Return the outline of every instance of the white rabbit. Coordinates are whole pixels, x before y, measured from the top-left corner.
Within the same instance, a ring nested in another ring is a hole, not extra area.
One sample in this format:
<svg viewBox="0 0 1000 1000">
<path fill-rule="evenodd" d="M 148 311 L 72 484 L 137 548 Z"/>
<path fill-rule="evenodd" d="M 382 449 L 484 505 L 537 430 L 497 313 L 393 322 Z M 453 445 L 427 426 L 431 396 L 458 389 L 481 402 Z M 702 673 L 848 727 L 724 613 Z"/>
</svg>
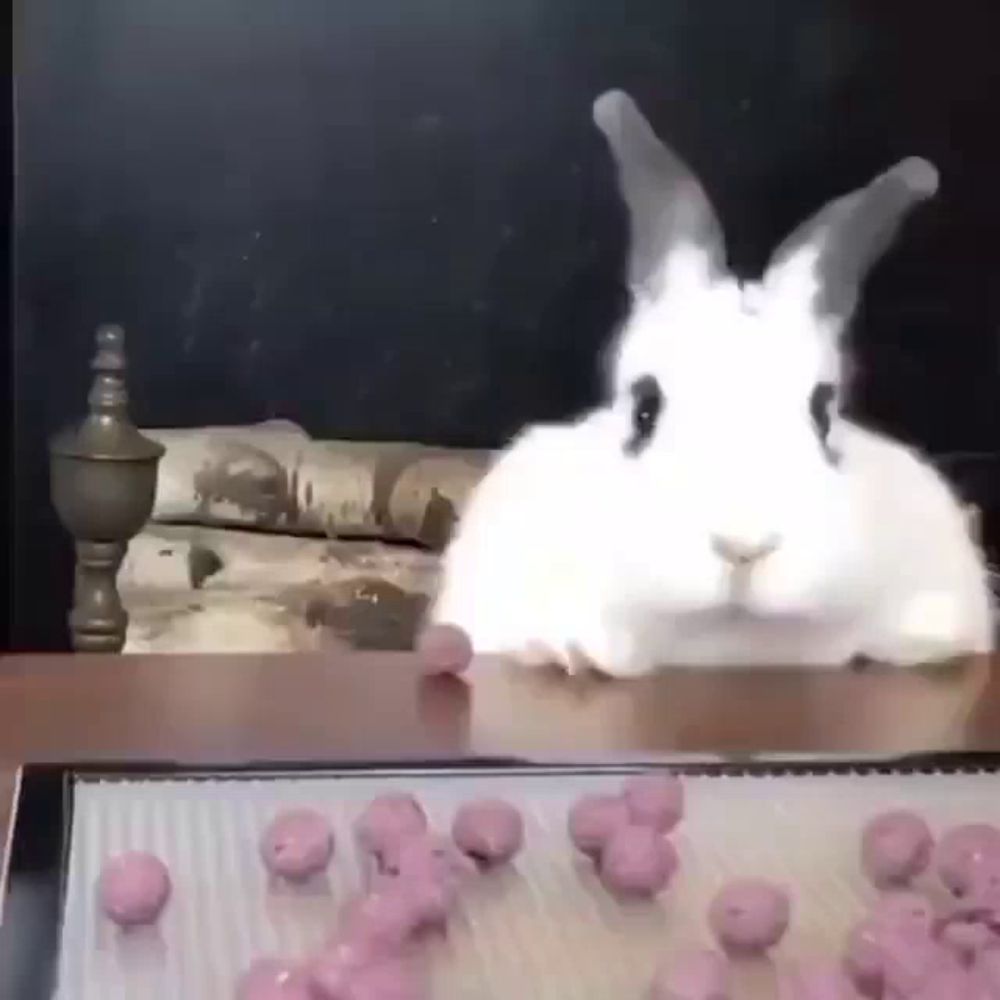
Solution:
<svg viewBox="0 0 1000 1000">
<path fill-rule="evenodd" d="M 921 158 L 906 159 L 861 189 L 831 202 L 780 245 L 759 283 L 741 283 L 727 272 L 720 225 L 698 180 L 659 140 L 628 95 L 615 91 L 597 98 L 593 118 L 612 148 L 631 225 L 629 275 L 633 306 L 618 338 L 607 403 L 575 423 L 529 427 L 503 452 L 470 498 L 443 559 L 442 583 L 429 620 L 466 629 L 477 653 L 504 654 L 527 664 L 556 663 L 571 671 L 587 665 L 614 676 L 642 675 L 662 665 L 838 665 L 859 657 L 910 664 L 991 650 L 994 625 L 986 569 L 972 539 L 962 507 L 940 475 L 911 449 L 841 417 L 842 371 L 840 340 L 867 272 L 892 241 L 909 208 L 936 193 L 937 170 Z"/>
</svg>

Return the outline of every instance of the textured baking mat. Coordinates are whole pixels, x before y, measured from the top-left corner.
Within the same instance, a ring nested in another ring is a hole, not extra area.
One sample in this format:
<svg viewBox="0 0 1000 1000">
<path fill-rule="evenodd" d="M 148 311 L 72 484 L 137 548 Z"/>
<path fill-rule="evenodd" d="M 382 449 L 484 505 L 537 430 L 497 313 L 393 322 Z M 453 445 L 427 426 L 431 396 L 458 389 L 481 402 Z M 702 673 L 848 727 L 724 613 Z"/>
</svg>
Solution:
<svg viewBox="0 0 1000 1000">
<path fill-rule="evenodd" d="M 912 807 L 923 813 L 937 830 L 956 821 L 985 820 L 1000 823 L 1000 776 L 996 772 L 697 776 L 687 777 L 688 814 L 674 837 L 682 867 L 670 890 L 654 903 L 622 905 L 608 897 L 569 847 L 565 830 L 566 808 L 581 793 L 617 788 L 621 772 L 483 771 L 468 772 L 350 773 L 263 778 L 77 779 L 60 951 L 59 1000 L 229 1000 L 239 971 L 261 954 L 305 956 L 326 938 L 339 903 L 360 885 L 361 867 L 350 833 L 351 823 L 372 795 L 398 787 L 418 794 L 436 826 L 447 830 L 457 802 L 487 794 L 508 797 L 526 814 L 526 848 L 511 869 L 482 877 L 466 895 L 446 941 L 432 947 L 433 1000 L 641 1000 L 656 962 L 682 948 L 711 942 L 704 922 L 707 903 L 717 886 L 733 876 L 758 875 L 786 882 L 793 891 L 793 927 L 772 959 L 776 962 L 838 953 L 846 928 L 861 915 L 872 894 L 857 870 L 858 831 L 867 817 L 889 807 Z M 125 849 L 152 849 L 171 866 L 175 894 L 158 928 L 124 935 L 98 916 L 93 887 L 106 856 Z M 319 808 L 331 818 L 338 838 L 338 855 L 326 878 L 297 890 L 270 884 L 257 855 L 258 834 L 276 810 L 297 804 Z M 766 962 L 741 968 L 737 992 L 739 1000 L 773 997 L 773 968 Z"/>
</svg>

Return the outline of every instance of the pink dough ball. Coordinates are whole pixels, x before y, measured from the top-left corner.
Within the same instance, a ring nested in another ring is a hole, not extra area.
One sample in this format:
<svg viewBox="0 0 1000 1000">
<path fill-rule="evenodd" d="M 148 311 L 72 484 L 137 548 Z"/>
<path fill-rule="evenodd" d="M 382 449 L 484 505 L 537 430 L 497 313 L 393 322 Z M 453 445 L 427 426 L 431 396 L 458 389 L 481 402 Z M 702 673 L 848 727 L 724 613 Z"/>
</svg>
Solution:
<svg viewBox="0 0 1000 1000">
<path fill-rule="evenodd" d="M 394 1000 L 423 995 L 412 991 L 422 983 L 415 969 L 398 955 L 376 954 L 344 943 L 327 950 L 312 960 L 308 968 L 308 983 L 312 1000 L 360 1000 L 364 998 L 382 998 Z M 377 976 L 372 974 L 375 969 L 384 970 Z M 394 993 L 390 987 L 394 982 L 398 984 Z M 378 986 L 383 993 L 373 992 Z"/>
<path fill-rule="evenodd" d="M 402 894 L 411 912 L 417 933 L 429 930 L 443 930 L 459 899 L 459 883 L 451 879 L 441 878 L 425 872 L 410 872 L 406 874 L 379 873 L 375 878 L 374 891 L 379 892 L 392 889 Z"/>
<path fill-rule="evenodd" d="M 784 970 L 778 977 L 778 1000 L 855 1000 L 857 995 L 849 977 L 838 967 L 821 963 L 815 966 Z"/>
<path fill-rule="evenodd" d="M 594 858 L 600 854 L 612 833 L 629 824 L 629 812 L 623 796 L 600 794 L 592 794 L 581 797 L 571 806 L 568 816 L 568 830 L 571 841 L 580 852 Z"/>
<path fill-rule="evenodd" d="M 384 874 L 411 879 L 424 877 L 447 884 L 458 886 L 476 871 L 473 863 L 461 853 L 451 839 L 440 834 L 428 832 L 396 842 L 383 854 L 381 867 Z"/>
<path fill-rule="evenodd" d="M 729 962 L 716 952 L 705 949 L 678 956 L 662 966 L 656 973 L 649 994 L 649 1000 L 731 1000 Z"/>
<path fill-rule="evenodd" d="M 443 930 L 458 901 L 458 895 L 455 886 L 426 877 L 417 877 L 406 880 L 402 888 L 412 908 L 418 932 Z"/>
<path fill-rule="evenodd" d="M 745 879 L 731 882 L 722 888 L 713 899 L 709 908 L 709 923 L 720 944 L 727 950 L 742 953 L 761 953 L 775 946 L 784 935 L 789 925 L 791 905 L 789 895 L 783 888 L 763 880 Z"/>
<path fill-rule="evenodd" d="M 957 912 L 976 913 L 986 919 L 1000 923 L 1000 857 L 989 856 L 984 858 L 970 870 L 967 882 L 967 890 L 956 902 L 954 908 Z"/>
<path fill-rule="evenodd" d="M 905 1000 L 997 1000 L 998 994 L 973 970 L 961 968 L 947 968 L 932 973 L 909 993 L 905 994 Z M 891 994 L 886 1000 L 896 1000 L 896 994 Z"/>
<path fill-rule="evenodd" d="M 421 805 L 413 795 L 403 792 L 390 792 L 377 797 L 369 803 L 355 824 L 355 833 L 361 846 L 377 858 L 396 847 L 401 841 L 424 834 L 428 827 L 427 817 Z"/>
<path fill-rule="evenodd" d="M 113 858 L 106 863 L 100 875 L 98 891 L 100 906 L 107 917 L 120 926 L 129 927 L 150 924 L 158 919 L 171 895 L 172 887 L 169 872 L 165 864 L 155 855 L 145 852 L 126 852 Z"/>
<path fill-rule="evenodd" d="M 876 901 L 868 918 L 852 930 L 848 937 L 844 957 L 844 968 L 860 993 L 866 996 L 881 997 L 886 961 L 885 953 L 886 941 L 894 937 L 900 940 L 896 947 L 903 947 L 907 939 L 930 940 L 935 924 L 935 911 L 929 899 L 915 892 L 899 891 L 885 894 Z"/>
<path fill-rule="evenodd" d="M 524 839 L 524 823 L 520 812 L 508 802 L 497 799 L 485 799 L 464 804 L 457 810 L 452 827 L 452 836 L 457 847 L 465 854 L 480 864 L 487 865 L 503 863 L 512 859 L 522 847 Z"/>
<path fill-rule="evenodd" d="M 629 777 L 623 784 L 623 796 L 631 823 L 650 826 L 661 833 L 667 833 L 677 825 L 684 813 L 684 787 L 677 775 L 649 773 Z"/>
<path fill-rule="evenodd" d="M 341 916 L 339 940 L 367 955 L 395 955 L 404 948 L 419 927 L 420 915 L 411 894 L 400 884 L 390 882 L 365 895 L 357 897 L 347 904 Z"/>
<path fill-rule="evenodd" d="M 972 919 L 953 918 L 944 921 L 938 932 L 939 939 L 964 964 L 971 964 L 980 953 L 1000 946 L 1000 935 L 988 922 Z"/>
<path fill-rule="evenodd" d="M 613 894 L 627 896 L 652 896 L 665 889 L 678 867 L 679 862 L 674 846 L 661 834 L 647 826 L 627 825 L 615 830 L 608 839 L 600 856 L 598 872 L 602 884 Z"/>
<path fill-rule="evenodd" d="M 303 881 L 325 869 L 334 854 L 334 835 L 331 825 L 324 816 L 311 809 L 293 809 L 279 813 L 271 822 L 263 833 L 260 843 L 260 855 L 265 866 L 271 873 L 292 881 Z"/>
<path fill-rule="evenodd" d="M 353 938 L 348 934 L 340 934 L 327 944 L 325 948 L 309 962 L 306 971 L 310 987 L 322 1000 L 339 995 L 353 975 L 359 970 L 375 963 L 388 956 L 387 952 L 363 939 Z"/>
<path fill-rule="evenodd" d="M 890 997 L 909 998 L 913 993 L 930 979 L 960 968 L 960 963 L 946 946 L 927 934 L 906 928 L 882 930 L 879 942 L 882 955 L 884 991 Z"/>
<path fill-rule="evenodd" d="M 311 1000 L 427 1000 L 427 990 L 425 980 L 417 966 L 410 962 L 396 957 L 383 957 L 368 961 L 360 961 L 354 956 L 343 957 L 335 952 L 328 952 L 314 959 L 310 966 L 308 980 Z"/>
<path fill-rule="evenodd" d="M 971 890 L 975 881 L 976 870 L 986 862 L 1000 860 L 1000 829 L 984 823 L 961 825 L 951 829 L 942 836 L 934 855 L 935 868 L 940 879 L 947 889 L 957 896 L 963 895 Z"/>
<path fill-rule="evenodd" d="M 397 960 L 380 962 L 362 969 L 351 978 L 347 991 L 335 1000 L 429 1000 L 429 995 L 425 979 L 414 964 Z"/>
<path fill-rule="evenodd" d="M 309 994 L 313 1000 L 342 1000 L 348 993 L 353 976 L 361 969 L 372 963 L 376 959 L 360 958 L 352 951 L 345 952 L 343 948 L 328 950 L 317 956 L 309 963 L 307 971 Z"/>
<path fill-rule="evenodd" d="M 861 841 L 861 861 L 863 870 L 874 885 L 880 888 L 905 886 L 926 870 L 930 862 L 933 846 L 933 838 L 929 827 L 921 817 L 910 811 L 898 810 L 875 816 L 864 828 Z"/>
<path fill-rule="evenodd" d="M 424 670 L 430 673 L 462 673 L 470 666 L 474 653 L 471 641 L 466 633 L 456 626 L 445 624 L 435 624 L 427 627 L 417 639 L 416 651 Z"/>
<path fill-rule="evenodd" d="M 843 958 L 843 964 L 845 971 L 859 993 L 866 997 L 881 998 L 884 974 L 884 964 L 881 943 L 882 932 L 880 926 L 869 920 L 854 927 L 848 935 Z"/>
<path fill-rule="evenodd" d="M 256 960 L 243 974 L 238 981 L 236 992 L 236 1000 L 312 1000 L 306 973 L 288 961 L 269 958 Z"/>
<path fill-rule="evenodd" d="M 429 833 L 402 842 L 386 855 L 381 873 L 376 878 L 374 887 L 396 886 L 405 894 L 413 908 L 416 921 L 421 929 L 443 927 L 456 904 L 461 887 L 475 871 L 475 865 L 459 851 L 449 838 Z"/>
<path fill-rule="evenodd" d="M 968 963 L 986 951 L 1000 948 L 1000 860 L 989 857 L 973 867 L 967 881 L 968 891 L 954 900 L 940 921 L 938 936 L 960 959 Z"/>
<path fill-rule="evenodd" d="M 976 959 L 975 968 L 977 976 L 981 982 L 994 991 L 994 996 L 1000 997 L 1000 948 L 991 948 L 979 954 Z"/>
</svg>

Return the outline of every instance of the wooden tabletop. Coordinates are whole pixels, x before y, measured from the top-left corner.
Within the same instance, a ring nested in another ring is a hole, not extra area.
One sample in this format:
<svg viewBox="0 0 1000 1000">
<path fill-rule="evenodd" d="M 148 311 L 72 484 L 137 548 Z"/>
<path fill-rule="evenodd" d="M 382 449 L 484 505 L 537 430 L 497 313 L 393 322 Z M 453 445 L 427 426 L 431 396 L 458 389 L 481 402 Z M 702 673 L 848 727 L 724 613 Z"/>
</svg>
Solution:
<svg viewBox="0 0 1000 1000">
<path fill-rule="evenodd" d="M 685 753 L 739 757 L 766 754 L 891 755 L 925 751 L 1000 750 L 1000 659 L 979 658 L 929 671 L 673 671 L 638 681 L 582 680 L 485 663 L 472 680 L 421 676 L 414 657 L 407 654 L 333 653 L 320 656 L 12 656 L 0 658 L 0 786 L 8 789 L 21 762 L 168 761 L 219 765 L 266 761 L 344 761 L 510 756 L 549 760 L 652 759 Z M 0 830 L 4 830 L 7 795 L 0 805 Z"/>
</svg>

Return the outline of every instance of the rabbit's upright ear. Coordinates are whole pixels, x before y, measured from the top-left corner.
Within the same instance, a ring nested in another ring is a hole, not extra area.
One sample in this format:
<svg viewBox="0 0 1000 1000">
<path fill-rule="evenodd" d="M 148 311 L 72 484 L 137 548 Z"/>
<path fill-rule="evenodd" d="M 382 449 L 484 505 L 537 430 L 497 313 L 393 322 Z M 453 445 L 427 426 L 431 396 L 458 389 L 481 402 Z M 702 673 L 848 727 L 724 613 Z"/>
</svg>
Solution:
<svg viewBox="0 0 1000 1000">
<path fill-rule="evenodd" d="M 938 186 L 938 173 L 932 163 L 913 156 L 904 160 L 863 187 L 832 201 L 795 230 L 779 247 L 772 257 L 764 279 L 765 286 L 788 304 L 793 305 L 798 301 L 820 319 L 839 327 L 851 316 L 867 274 L 891 244 L 910 209 L 935 194 Z"/>
<path fill-rule="evenodd" d="M 628 210 L 630 226 L 628 281 L 634 293 L 647 297 L 657 296 L 673 277 L 710 281 L 725 270 L 725 252 L 722 231 L 715 213 L 701 185 L 686 164 L 659 140 L 650 125 L 628 94 L 615 90 L 603 94 L 593 103 L 594 122 L 607 139 L 617 165 L 620 190 Z"/>
</svg>

